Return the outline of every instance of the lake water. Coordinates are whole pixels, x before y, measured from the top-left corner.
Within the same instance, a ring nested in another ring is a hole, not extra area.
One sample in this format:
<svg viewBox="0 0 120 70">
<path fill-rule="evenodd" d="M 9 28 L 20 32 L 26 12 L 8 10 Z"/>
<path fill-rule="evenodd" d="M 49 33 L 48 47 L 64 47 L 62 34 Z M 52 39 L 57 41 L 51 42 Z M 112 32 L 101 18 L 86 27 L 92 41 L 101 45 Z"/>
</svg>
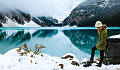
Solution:
<svg viewBox="0 0 120 70">
<path fill-rule="evenodd" d="M 75 54 L 78 59 L 80 60 L 84 58 L 90 58 L 91 50 L 91 48 L 95 46 L 98 40 L 98 35 L 97 28 L 93 27 L 49 27 L 33 28 L 24 28 L 20 27 L 22 28 L 0 28 L 0 52 L 1 54 L 5 54 L 8 51 L 14 48 L 16 48 L 20 46 L 21 44 L 26 43 L 27 43 L 28 46 L 32 48 L 33 51 L 34 49 L 35 44 L 40 44 L 45 46 L 47 48 L 43 49 L 42 48 L 42 52 L 48 54 L 52 56 L 58 56 L 60 57 L 68 53 L 70 53 Z M 108 27 L 108 37 L 112 35 L 120 34 L 120 28 L 118 27 Z M 96 57 L 99 57 L 99 51 L 96 51 Z"/>
</svg>

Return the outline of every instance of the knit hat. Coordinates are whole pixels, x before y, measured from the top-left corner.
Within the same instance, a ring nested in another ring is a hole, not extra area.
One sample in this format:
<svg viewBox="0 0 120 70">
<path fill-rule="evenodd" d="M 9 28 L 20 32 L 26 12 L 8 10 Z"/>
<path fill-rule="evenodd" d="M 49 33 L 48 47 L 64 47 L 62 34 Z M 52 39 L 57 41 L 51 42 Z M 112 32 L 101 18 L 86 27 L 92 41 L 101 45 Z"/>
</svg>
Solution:
<svg viewBox="0 0 120 70">
<path fill-rule="evenodd" d="M 95 27 L 99 27 L 103 26 L 101 21 L 97 21 L 95 24 Z"/>
</svg>

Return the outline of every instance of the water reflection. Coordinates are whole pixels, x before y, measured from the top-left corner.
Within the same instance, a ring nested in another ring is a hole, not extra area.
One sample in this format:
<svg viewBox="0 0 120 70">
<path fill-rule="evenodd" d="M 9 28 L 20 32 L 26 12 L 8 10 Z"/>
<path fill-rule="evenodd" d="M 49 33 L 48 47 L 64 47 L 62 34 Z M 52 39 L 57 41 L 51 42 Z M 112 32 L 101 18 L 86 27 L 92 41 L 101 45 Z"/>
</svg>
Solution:
<svg viewBox="0 0 120 70">
<path fill-rule="evenodd" d="M 72 43 L 82 51 L 84 51 L 86 53 L 91 54 L 91 48 L 95 46 L 97 44 L 98 38 L 98 33 L 96 29 L 89 29 L 91 30 L 87 29 L 89 30 L 63 30 L 64 34 L 70 39 Z M 112 35 L 120 34 L 120 30 L 118 29 L 108 29 L 108 37 Z M 97 53 L 96 54 L 98 55 L 99 54 L 99 50 L 95 52 Z"/>
<path fill-rule="evenodd" d="M 96 44 L 98 40 L 98 34 L 97 29 L 67 29 L 57 30 L 59 29 L 39 29 L 31 30 L 33 29 L 28 30 L 24 30 L 24 29 L 19 30 L 15 29 L 17 30 L 0 30 L 0 53 L 3 54 L 10 50 L 19 46 L 23 43 L 26 42 L 31 49 L 34 50 L 34 46 L 36 43 L 39 44 L 45 45 L 47 48 L 44 50 L 43 51 L 48 54 L 52 56 L 57 56 L 61 57 L 63 55 L 67 53 L 71 53 L 75 54 L 80 60 L 81 57 L 86 58 L 86 56 L 89 57 L 89 55 L 91 52 L 91 48 L 96 45 Z M 120 29 L 109 29 L 108 32 L 108 36 L 119 34 L 120 34 Z M 85 55 L 80 55 L 80 54 L 84 54 Z M 98 54 L 99 54 L 98 50 L 97 53 Z"/>
<path fill-rule="evenodd" d="M 1 33 L 0 34 L 1 35 L 0 38 L 2 38 L 1 42 L 5 42 L 11 44 L 11 45 L 19 42 L 19 44 L 24 43 L 22 42 L 29 41 L 31 37 L 31 36 L 29 32 L 25 33 L 24 34 L 24 30 L 20 31 L 15 32 L 17 33 L 12 33 L 9 37 L 9 33 L 6 33 L 9 31 L 4 31 Z"/>
<path fill-rule="evenodd" d="M 120 34 L 120 29 L 108 29 L 108 37 L 113 36 L 111 35 L 116 35 Z"/>
<path fill-rule="evenodd" d="M 7 35 L 6 32 L 2 32 L 2 29 L 0 32 L 0 41 L 4 39 L 6 36 Z"/>
<path fill-rule="evenodd" d="M 93 29 L 89 30 L 65 30 L 63 31 L 66 36 L 70 39 L 73 44 L 81 50 L 85 52 L 85 53 L 89 53 L 90 55 L 91 49 L 92 47 L 96 45 L 94 44 L 96 44 L 98 39 L 98 37 L 97 33 L 98 35 L 97 30 L 91 30 Z"/>
<path fill-rule="evenodd" d="M 58 32 L 58 30 L 39 30 L 35 31 L 32 35 L 32 37 L 36 37 L 35 36 L 43 38 L 48 37 L 52 37 L 52 36 L 57 34 Z"/>
<path fill-rule="evenodd" d="M 27 32 L 24 30 L 1 30 L 0 33 L 0 53 L 3 54 L 10 50 L 11 49 L 15 48 L 19 46 L 23 43 L 26 42 L 30 42 L 28 41 L 32 40 L 33 36 L 34 37 L 40 38 L 51 37 L 57 34 L 58 32 L 58 30 L 36 30 L 36 31 L 32 33 L 31 34 L 32 30 L 28 30 Z"/>
</svg>

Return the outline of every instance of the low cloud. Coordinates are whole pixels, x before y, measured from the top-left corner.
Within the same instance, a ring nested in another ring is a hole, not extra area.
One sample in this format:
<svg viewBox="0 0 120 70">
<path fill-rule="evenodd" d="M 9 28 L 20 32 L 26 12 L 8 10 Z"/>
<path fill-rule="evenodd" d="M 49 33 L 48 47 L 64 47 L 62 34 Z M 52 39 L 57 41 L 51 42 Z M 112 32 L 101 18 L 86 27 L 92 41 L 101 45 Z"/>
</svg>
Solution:
<svg viewBox="0 0 120 70">
<path fill-rule="evenodd" d="M 85 0 L 0 0 L 0 2 L 10 7 L 21 9 L 21 10 L 29 12 L 32 16 L 51 16 L 55 18 L 56 18 L 61 21 L 67 17 L 70 13 L 74 7 L 75 7 L 79 4 Z"/>
</svg>

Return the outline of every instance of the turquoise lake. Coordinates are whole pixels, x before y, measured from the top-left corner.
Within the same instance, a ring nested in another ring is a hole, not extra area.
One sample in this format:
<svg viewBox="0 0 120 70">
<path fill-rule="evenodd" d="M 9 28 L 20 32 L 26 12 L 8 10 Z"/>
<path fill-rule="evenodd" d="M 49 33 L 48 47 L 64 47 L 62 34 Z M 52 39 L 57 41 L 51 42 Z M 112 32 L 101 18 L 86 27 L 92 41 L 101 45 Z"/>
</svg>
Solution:
<svg viewBox="0 0 120 70">
<path fill-rule="evenodd" d="M 16 48 L 20 46 L 21 44 L 26 43 L 30 49 L 30 46 L 33 51 L 34 49 L 35 44 L 40 44 L 45 46 L 47 48 L 43 49 L 42 48 L 42 53 L 44 53 L 48 54 L 52 56 L 57 56 L 61 57 L 66 54 L 68 53 L 72 53 L 72 54 L 76 55 L 76 57 L 80 60 L 84 58 L 90 58 L 91 50 L 91 48 L 95 46 L 98 40 L 98 35 L 97 28 L 93 27 L 42 27 L 38 28 L 28 27 L 27 28 L 19 27 L 21 28 L 17 27 L 14 28 L 10 27 L 4 27 L 0 28 L 0 54 L 4 54 L 10 50 L 14 48 Z M 120 34 L 120 27 L 108 27 L 108 37 L 112 35 L 116 35 Z M 96 51 L 96 53 L 95 57 L 99 57 L 99 51 Z"/>
</svg>

